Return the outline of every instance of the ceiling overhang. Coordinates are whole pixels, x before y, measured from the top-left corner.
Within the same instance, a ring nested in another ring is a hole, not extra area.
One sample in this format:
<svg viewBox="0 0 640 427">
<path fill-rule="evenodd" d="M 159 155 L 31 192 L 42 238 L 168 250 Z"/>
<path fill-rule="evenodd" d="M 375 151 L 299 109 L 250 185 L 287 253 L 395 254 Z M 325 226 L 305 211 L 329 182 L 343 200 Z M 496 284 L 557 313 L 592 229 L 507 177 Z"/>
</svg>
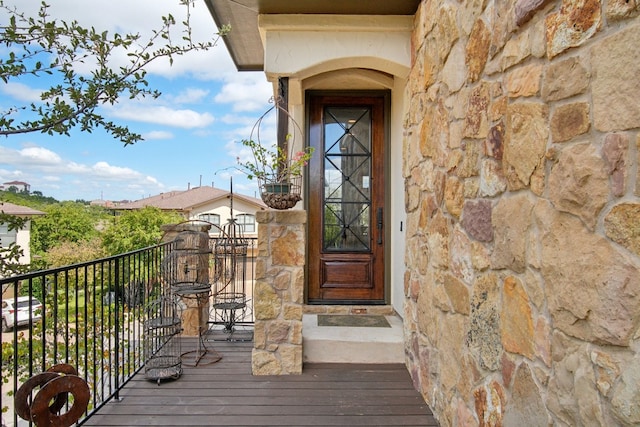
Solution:
<svg viewBox="0 0 640 427">
<path fill-rule="evenodd" d="M 295 0 L 204 0 L 218 28 L 227 25 L 231 25 L 231 32 L 224 37 L 224 41 L 231 55 L 233 61 L 239 71 L 264 71 L 264 50 L 258 24 L 258 17 L 265 14 L 276 15 L 286 14 L 361 15 L 414 15 L 421 0 Z"/>
</svg>

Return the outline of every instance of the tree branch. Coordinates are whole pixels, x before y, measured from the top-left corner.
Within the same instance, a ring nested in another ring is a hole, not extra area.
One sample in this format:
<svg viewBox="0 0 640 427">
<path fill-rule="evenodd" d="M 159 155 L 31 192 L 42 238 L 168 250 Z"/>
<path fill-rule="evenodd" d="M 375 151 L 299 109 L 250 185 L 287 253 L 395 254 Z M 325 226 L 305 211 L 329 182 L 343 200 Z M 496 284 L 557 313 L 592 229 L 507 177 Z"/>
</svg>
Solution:
<svg viewBox="0 0 640 427">
<path fill-rule="evenodd" d="M 9 24 L 0 26 L 0 38 L 9 51 L 9 57 L 0 59 L 0 78 L 7 83 L 12 79 L 25 75 L 38 75 L 42 73 L 59 76 L 60 83 L 41 93 L 41 103 L 31 104 L 29 109 L 25 106 L 11 106 L 0 114 L 0 134 L 5 136 L 35 132 L 68 135 L 71 128 L 80 125 L 82 130 L 91 132 L 95 128 L 102 128 L 127 145 L 143 139 L 140 135 L 130 131 L 127 126 L 118 126 L 104 119 L 96 110 L 101 105 L 114 103 L 127 92 L 129 99 L 148 96 L 159 97 L 161 92 L 148 88 L 145 69 L 155 61 L 166 57 L 172 65 L 174 58 L 195 51 L 205 51 L 215 46 L 219 40 L 230 28 L 222 28 L 211 40 L 199 42 L 193 41 L 190 20 L 194 0 L 178 0 L 186 9 L 186 18 L 182 23 L 182 45 L 172 42 L 172 31 L 177 23 L 172 15 L 162 16 L 162 24 L 145 43 L 140 43 L 140 34 L 115 35 L 111 38 L 107 33 L 81 27 L 75 20 L 70 23 L 49 19 L 49 5 L 42 1 L 37 18 L 28 17 L 16 9 L 7 6 L 0 0 L 0 8 L 10 14 Z M 112 68 L 110 64 L 112 57 L 123 48 L 131 60 L 128 65 Z M 95 63 L 95 68 L 88 77 L 76 74 L 74 65 L 79 63 Z M 15 123 L 16 113 L 28 109 L 36 118 Z M 44 64 L 40 59 L 48 59 Z M 52 55 L 54 59 L 44 58 Z"/>
</svg>

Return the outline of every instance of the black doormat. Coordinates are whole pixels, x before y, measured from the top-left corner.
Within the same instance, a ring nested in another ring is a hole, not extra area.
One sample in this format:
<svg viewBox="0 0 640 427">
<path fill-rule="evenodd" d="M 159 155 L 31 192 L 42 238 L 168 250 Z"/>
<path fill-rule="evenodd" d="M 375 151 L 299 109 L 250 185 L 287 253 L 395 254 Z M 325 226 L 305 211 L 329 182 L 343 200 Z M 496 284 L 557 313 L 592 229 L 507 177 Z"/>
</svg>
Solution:
<svg viewBox="0 0 640 427">
<path fill-rule="evenodd" d="M 391 327 L 384 315 L 318 315 L 318 326 L 333 326 L 356 327 L 382 327 L 389 328 Z"/>
</svg>

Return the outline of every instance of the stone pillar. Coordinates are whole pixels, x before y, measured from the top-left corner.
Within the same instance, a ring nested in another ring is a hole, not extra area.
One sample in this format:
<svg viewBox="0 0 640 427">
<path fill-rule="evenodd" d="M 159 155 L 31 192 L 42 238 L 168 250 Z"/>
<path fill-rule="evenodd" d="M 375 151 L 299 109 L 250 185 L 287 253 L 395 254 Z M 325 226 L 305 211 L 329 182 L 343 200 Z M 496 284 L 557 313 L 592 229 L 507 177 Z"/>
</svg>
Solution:
<svg viewBox="0 0 640 427">
<path fill-rule="evenodd" d="M 163 278 L 165 282 L 179 298 L 178 305 L 183 329 L 182 336 L 198 336 L 208 329 L 209 300 L 208 295 L 202 293 L 192 294 L 183 290 L 202 287 L 209 284 L 209 264 L 211 252 L 209 245 L 209 237 L 208 232 L 211 228 L 210 224 L 191 223 L 185 223 L 165 225 L 161 227 L 165 234 L 163 242 L 172 240 L 176 242 L 175 250 L 163 261 Z"/>
<path fill-rule="evenodd" d="M 255 332 L 254 337 L 254 348 L 252 354 L 252 371 L 254 375 L 277 375 L 298 374 L 302 373 L 302 327 L 303 297 L 306 237 L 305 229 L 307 218 L 306 211 L 295 210 L 277 211 L 271 210 L 256 213 L 258 225 L 258 251 L 254 297 Z"/>
</svg>

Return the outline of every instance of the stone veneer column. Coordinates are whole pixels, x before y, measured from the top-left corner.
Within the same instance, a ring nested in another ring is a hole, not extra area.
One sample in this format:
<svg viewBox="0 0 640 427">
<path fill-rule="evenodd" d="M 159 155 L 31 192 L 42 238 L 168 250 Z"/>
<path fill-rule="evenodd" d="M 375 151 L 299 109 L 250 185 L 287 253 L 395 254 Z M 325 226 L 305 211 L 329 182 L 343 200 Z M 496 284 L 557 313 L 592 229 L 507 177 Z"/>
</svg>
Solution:
<svg viewBox="0 0 640 427">
<path fill-rule="evenodd" d="M 256 214 L 258 224 L 258 252 L 254 293 L 254 309 L 255 321 L 254 348 L 252 354 L 252 371 L 254 375 L 277 375 L 298 374 L 302 373 L 302 329 L 303 295 L 306 237 L 305 229 L 307 218 L 307 211 L 293 210 L 285 211 L 263 211 Z"/>
<path fill-rule="evenodd" d="M 168 266 L 173 266 L 163 277 L 165 286 L 172 287 L 178 284 L 186 285 L 191 282 L 201 284 L 209 283 L 209 264 L 210 254 L 208 233 L 211 227 L 209 224 L 185 223 L 164 225 L 160 227 L 164 233 L 162 242 L 175 241 L 176 245 L 169 258 L 162 261 Z M 208 328 L 209 298 L 205 295 L 187 295 L 180 295 L 180 316 L 183 336 L 198 336 Z"/>
</svg>

